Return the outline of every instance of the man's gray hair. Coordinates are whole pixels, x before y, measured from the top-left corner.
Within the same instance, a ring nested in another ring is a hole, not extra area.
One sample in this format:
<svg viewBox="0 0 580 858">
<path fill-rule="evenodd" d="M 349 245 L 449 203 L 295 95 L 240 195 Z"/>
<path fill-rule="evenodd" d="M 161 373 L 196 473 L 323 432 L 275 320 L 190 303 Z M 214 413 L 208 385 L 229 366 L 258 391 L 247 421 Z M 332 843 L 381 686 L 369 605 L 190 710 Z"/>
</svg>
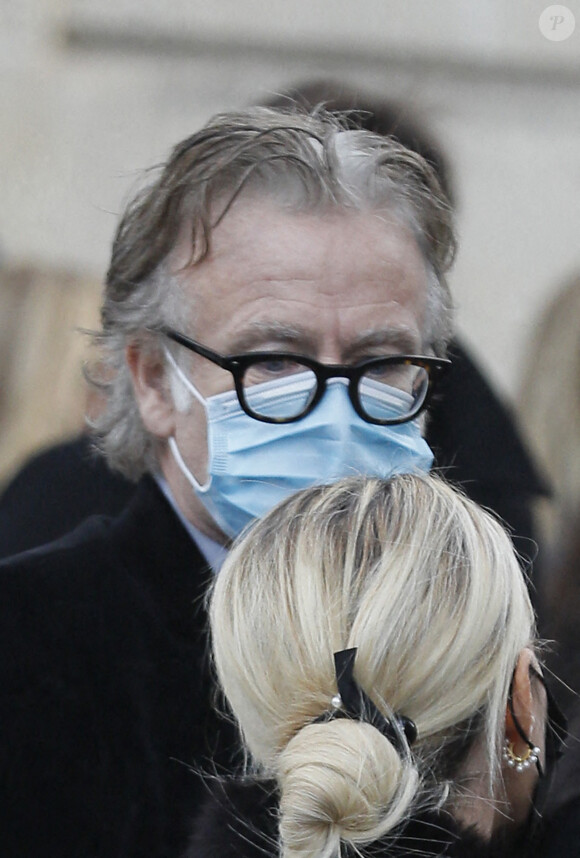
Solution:
<svg viewBox="0 0 580 858">
<path fill-rule="evenodd" d="M 441 356 L 451 335 L 451 301 L 445 275 L 455 252 L 451 208 L 433 170 L 422 157 L 392 140 L 366 131 L 349 129 L 344 121 L 319 109 L 310 114 L 255 108 L 247 111 L 216 116 L 200 131 L 177 145 L 155 180 L 133 198 L 122 217 L 115 236 L 102 309 L 102 330 L 96 338 L 102 349 L 101 372 L 92 379 L 106 394 L 107 406 L 92 426 L 96 440 L 112 466 L 134 479 L 156 468 L 155 442 L 142 423 L 125 356 L 126 345 L 136 342 L 140 348 L 161 349 L 161 332 L 166 326 L 183 327 L 192 322 L 177 278 L 171 275 L 170 256 L 187 228 L 191 244 L 190 266 L 201 263 L 210 253 L 212 233 L 240 194 L 262 194 L 292 212 L 324 212 L 334 208 L 362 211 L 386 211 L 412 231 L 425 260 L 429 284 L 427 329 L 424 333 L 424 348 Z"/>
</svg>

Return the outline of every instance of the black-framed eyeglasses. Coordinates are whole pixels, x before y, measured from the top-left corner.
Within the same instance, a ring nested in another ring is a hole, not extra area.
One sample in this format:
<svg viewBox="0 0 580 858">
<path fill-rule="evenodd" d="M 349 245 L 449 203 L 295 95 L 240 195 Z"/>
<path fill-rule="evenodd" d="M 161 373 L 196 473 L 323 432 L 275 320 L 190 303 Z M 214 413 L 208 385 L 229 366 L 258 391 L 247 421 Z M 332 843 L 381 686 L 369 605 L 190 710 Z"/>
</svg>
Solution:
<svg viewBox="0 0 580 858">
<path fill-rule="evenodd" d="M 167 329 L 163 332 L 172 340 L 228 371 L 232 374 L 240 405 L 251 418 L 268 423 L 287 423 L 300 420 L 313 410 L 323 397 L 329 380 L 337 378 L 347 379 L 350 400 L 357 414 L 367 422 L 379 425 L 398 425 L 414 419 L 427 405 L 437 381 L 452 364 L 448 359 L 411 355 L 396 355 L 366 359 L 352 365 L 336 365 L 322 364 L 305 356 L 281 352 L 252 352 L 239 355 L 223 356 L 173 329 Z"/>
</svg>

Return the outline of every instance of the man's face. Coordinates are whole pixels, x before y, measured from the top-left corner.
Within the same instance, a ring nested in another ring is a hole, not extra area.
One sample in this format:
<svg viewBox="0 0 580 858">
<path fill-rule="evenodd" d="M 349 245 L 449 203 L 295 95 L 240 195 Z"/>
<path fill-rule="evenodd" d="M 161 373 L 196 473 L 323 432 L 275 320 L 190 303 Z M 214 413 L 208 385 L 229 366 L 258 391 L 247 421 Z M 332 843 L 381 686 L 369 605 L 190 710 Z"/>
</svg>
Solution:
<svg viewBox="0 0 580 858">
<path fill-rule="evenodd" d="M 371 357 L 402 353 L 423 353 L 427 294 L 427 272 L 414 236 L 386 215 L 351 212 L 330 212 L 326 214 L 289 213 L 266 199 L 239 200 L 213 234 L 212 253 L 205 261 L 178 274 L 192 309 L 193 327 L 182 332 L 224 356 L 253 351 L 286 351 L 311 357 L 323 363 L 350 364 Z M 207 479 L 206 417 L 203 407 L 195 401 L 189 413 L 173 413 L 173 432 L 184 461 L 201 484 Z M 182 512 L 199 529 L 223 542 L 223 536 L 175 464 L 166 444 L 161 444 L 161 466 Z M 231 374 L 201 357 L 187 353 L 191 363 L 182 365 L 204 398 L 234 387 Z M 189 248 L 182 248 L 175 268 L 185 263 Z M 160 435 L 169 434 L 166 425 Z"/>
</svg>

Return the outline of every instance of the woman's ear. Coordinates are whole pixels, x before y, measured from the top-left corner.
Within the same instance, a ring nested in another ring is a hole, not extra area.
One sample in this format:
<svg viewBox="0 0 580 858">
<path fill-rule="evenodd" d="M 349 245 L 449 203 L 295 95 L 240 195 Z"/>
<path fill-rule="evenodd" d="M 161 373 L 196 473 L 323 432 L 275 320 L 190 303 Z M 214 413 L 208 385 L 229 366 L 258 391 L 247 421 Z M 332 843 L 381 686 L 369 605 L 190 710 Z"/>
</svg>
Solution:
<svg viewBox="0 0 580 858">
<path fill-rule="evenodd" d="M 531 753 L 530 744 L 540 749 L 539 758 L 543 766 L 543 752 L 545 745 L 546 699 L 544 690 L 540 683 L 534 680 L 532 668 L 539 673 L 541 669 L 534 653 L 530 648 L 525 648 L 520 653 L 512 681 L 511 704 L 506 706 L 505 735 L 512 753 L 519 758 L 527 759 Z M 506 796 L 510 805 L 510 816 L 515 823 L 523 824 L 529 817 L 533 794 L 539 775 L 537 766 L 530 765 L 522 769 L 506 765 L 503 771 L 503 779 Z"/>
<path fill-rule="evenodd" d="M 135 396 L 144 425 L 151 434 L 160 439 L 166 439 L 174 435 L 176 410 L 167 379 L 166 363 L 160 349 L 138 342 L 131 342 L 126 349 L 126 358 L 131 374 Z"/>
<path fill-rule="evenodd" d="M 535 709 L 530 667 L 538 665 L 534 653 L 530 648 L 525 648 L 520 653 L 512 681 L 511 696 L 511 708 L 508 704 L 506 711 L 506 737 L 511 744 L 516 754 L 521 757 L 527 752 L 528 748 L 514 720 L 514 715 L 521 730 L 532 744 L 536 744 L 532 735 L 535 723 Z"/>
</svg>

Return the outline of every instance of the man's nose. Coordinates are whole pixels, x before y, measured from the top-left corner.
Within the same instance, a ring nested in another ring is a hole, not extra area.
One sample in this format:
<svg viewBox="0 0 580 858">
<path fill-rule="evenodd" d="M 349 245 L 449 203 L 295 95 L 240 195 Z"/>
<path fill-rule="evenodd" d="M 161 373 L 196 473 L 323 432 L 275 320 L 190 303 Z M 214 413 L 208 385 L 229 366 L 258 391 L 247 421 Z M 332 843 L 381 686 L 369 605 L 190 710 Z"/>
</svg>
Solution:
<svg viewBox="0 0 580 858">
<path fill-rule="evenodd" d="M 321 402 L 332 392 L 342 389 L 344 398 L 348 400 L 349 405 L 354 408 L 350 395 L 349 382 L 346 377 L 337 376 L 327 379 L 325 389 L 322 397 Z"/>
</svg>

